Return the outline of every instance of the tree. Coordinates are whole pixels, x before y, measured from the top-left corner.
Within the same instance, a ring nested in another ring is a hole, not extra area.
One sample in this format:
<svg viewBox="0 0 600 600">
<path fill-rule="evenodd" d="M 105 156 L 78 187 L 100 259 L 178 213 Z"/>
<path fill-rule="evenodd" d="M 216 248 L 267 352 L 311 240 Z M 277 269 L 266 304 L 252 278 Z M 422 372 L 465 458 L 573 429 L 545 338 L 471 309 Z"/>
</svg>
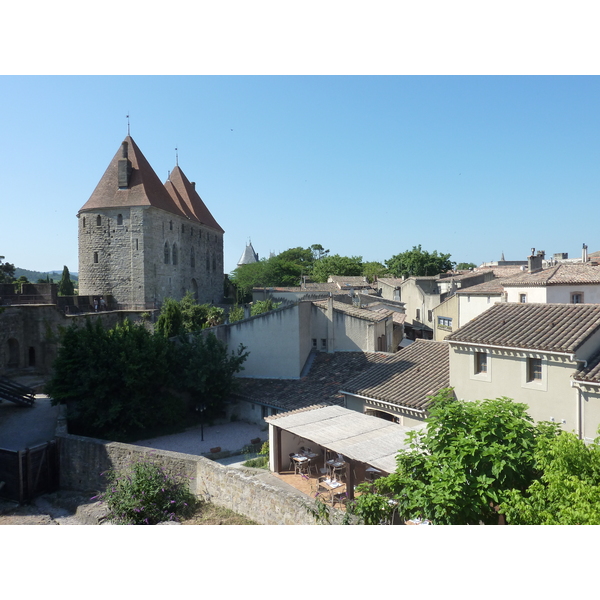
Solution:
<svg viewBox="0 0 600 600">
<path fill-rule="evenodd" d="M 313 266 L 312 275 L 313 280 L 319 282 L 326 282 L 329 276 L 361 276 L 363 271 L 362 257 L 358 256 L 348 257 L 337 255 L 332 255 L 326 256 L 315 262 Z"/>
<path fill-rule="evenodd" d="M 401 450 L 398 455 L 396 472 L 371 484 L 360 484 L 361 495 L 357 496 L 355 511 L 368 523 L 375 524 L 389 519 L 393 509 L 404 519 L 423 516 L 438 524 L 458 524 L 497 523 L 498 517 L 495 508 L 507 499 L 511 489 L 524 490 L 530 485 L 536 474 L 533 454 L 538 437 L 555 435 L 556 429 L 548 425 L 534 425 L 526 411 L 527 406 L 505 398 L 475 402 L 455 401 L 451 389 L 445 389 L 433 398 L 425 432 L 410 434 L 410 450 Z"/>
<path fill-rule="evenodd" d="M 268 300 L 254 302 L 251 307 L 251 316 L 254 316 L 266 313 L 272 310 L 279 308 L 282 303 L 274 303 L 271 298 L 266 299 Z"/>
<path fill-rule="evenodd" d="M 209 419 L 217 416 L 222 409 L 224 402 L 235 387 L 236 383 L 234 375 L 244 369 L 242 365 L 249 355 L 245 347 L 241 344 L 235 352 L 228 353 L 227 346 L 218 340 L 213 333 L 209 331 L 208 335 L 194 335 L 177 345 L 177 362 L 181 369 L 181 388 L 191 395 L 193 407 L 201 407 L 205 410 L 204 417 Z"/>
<path fill-rule="evenodd" d="M 385 264 L 394 277 L 429 276 L 433 276 L 453 269 L 454 264 L 450 259 L 451 254 L 438 254 L 437 249 L 432 253 L 422 250 L 421 245 L 417 246 L 413 246 L 412 250 L 408 250 L 392 257 Z"/>
<path fill-rule="evenodd" d="M 240 371 L 248 354 L 243 346 L 229 354 L 226 346 L 212 334 L 183 337 L 173 342 L 162 334 L 149 332 L 143 325 L 135 325 L 127 320 L 113 329 L 105 330 L 99 318 L 93 323 L 88 320 L 83 328 L 74 325 L 62 331 L 58 355 L 54 365 L 52 378 L 45 389 L 54 404 L 67 404 L 71 433 L 120 439 L 152 428 L 184 425 L 187 410 L 201 404 L 206 407 L 208 418 L 221 413 L 224 401 L 235 385 L 234 374 Z"/>
<path fill-rule="evenodd" d="M 14 281 L 15 265 L 10 263 L 4 262 L 3 261 L 5 257 L 0 255 L 0 283 L 11 283 Z"/>
<path fill-rule="evenodd" d="M 526 490 L 512 489 L 500 509 L 510 524 L 549 525 L 573 525 L 580 524 L 595 525 L 600 524 L 600 445 L 600 439 L 589 445 L 572 433 L 563 432 L 554 437 L 539 439 L 535 452 L 535 465 L 541 474 Z"/>
<path fill-rule="evenodd" d="M 471 263 L 461 262 L 456 265 L 455 269 L 458 270 L 468 270 L 477 268 L 477 264 Z"/>
<path fill-rule="evenodd" d="M 185 414 L 185 400 L 172 392 L 177 380 L 177 364 L 173 354 L 173 345 L 162 335 L 154 335 L 142 326 L 134 325 L 128 320 L 113 329 L 105 329 L 98 318 L 94 324 L 89 319 L 84 327 L 71 326 L 62 332 L 58 355 L 54 365 L 52 378 L 45 389 L 54 404 L 66 404 L 68 408 L 68 419 L 72 432 L 99 437 L 113 437 L 152 427 L 176 424 L 180 422 Z"/>
<path fill-rule="evenodd" d="M 58 294 L 62 296 L 69 296 L 74 295 L 74 286 L 70 278 L 70 274 L 68 269 L 65 264 L 63 271 L 61 279 L 59 283 Z"/>
<path fill-rule="evenodd" d="M 185 333 L 184 320 L 180 303 L 171 298 L 166 298 L 161 308 L 161 311 L 154 330 L 160 335 L 168 339 Z"/>
<path fill-rule="evenodd" d="M 362 265 L 363 269 L 361 274 L 366 277 L 370 283 L 374 282 L 375 278 L 385 277 L 388 273 L 387 268 L 382 264 L 378 262 L 367 262 Z"/>
</svg>

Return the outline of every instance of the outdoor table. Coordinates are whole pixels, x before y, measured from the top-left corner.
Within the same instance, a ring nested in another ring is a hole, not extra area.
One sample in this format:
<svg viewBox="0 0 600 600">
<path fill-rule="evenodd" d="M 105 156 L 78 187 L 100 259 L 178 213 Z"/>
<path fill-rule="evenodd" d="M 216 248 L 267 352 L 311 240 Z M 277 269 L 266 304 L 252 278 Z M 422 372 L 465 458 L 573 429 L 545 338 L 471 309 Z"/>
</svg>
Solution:
<svg viewBox="0 0 600 600">
<path fill-rule="evenodd" d="M 309 459 L 305 456 L 297 454 L 292 457 L 292 458 L 295 464 L 295 473 L 302 472 L 302 470 L 305 464 L 307 464 Z"/>
<path fill-rule="evenodd" d="M 334 504 L 334 497 L 346 491 L 346 484 L 340 482 L 335 480 L 329 479 L 325 479 L 321 481 L 320 480 L 319 485 L 324 487 L 328 491 L 331 503 Z"/>
</svg>

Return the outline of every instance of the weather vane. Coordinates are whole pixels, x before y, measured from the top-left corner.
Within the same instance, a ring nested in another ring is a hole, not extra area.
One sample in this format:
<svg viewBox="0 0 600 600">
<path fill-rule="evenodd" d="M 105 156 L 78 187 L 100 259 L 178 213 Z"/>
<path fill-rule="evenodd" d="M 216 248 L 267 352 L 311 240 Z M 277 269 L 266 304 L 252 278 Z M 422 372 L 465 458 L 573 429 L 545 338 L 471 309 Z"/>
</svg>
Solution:
<svg viewBox="0 0 600 600">
<path fill-rule="evenodd" d="M 128 136 L 130 136 L 130 127 L 129 114 L 126 115 L 127 121 L 127 128 Z"/>
<path fill-rule="evenodd" d="M 178 166 L 178 149 L 176 146 L 175 150 L 176 154 L 176 166 Z"/>
</svg>

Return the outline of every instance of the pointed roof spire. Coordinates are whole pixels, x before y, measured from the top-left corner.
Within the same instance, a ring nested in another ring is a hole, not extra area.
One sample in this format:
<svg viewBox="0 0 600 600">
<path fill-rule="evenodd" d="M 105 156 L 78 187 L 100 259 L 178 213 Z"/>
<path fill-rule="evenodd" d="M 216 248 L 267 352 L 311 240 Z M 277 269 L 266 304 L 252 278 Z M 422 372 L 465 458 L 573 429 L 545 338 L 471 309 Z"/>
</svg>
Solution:
<svg viewBox="0 0 600 600">
<path fill-rule="evenodd" d="M 224 231 L 214 218 L 195 189 L 195 184 L 191 183 L 178 165 L 173 170 L 170 175 L 169 181 L 165 182 L 165 187 L 172 199 L 186 216 L 218 231 L 224 234 Z"/>
<path fill-rule="evenodd" d="M 132 206 L 152 206 L 180 216 L 186 216 L 173 200 L 133 139 L 128 135 L 119 148 L 89 199 L 80 210 L 92 210 L 100 208 L 108 208 Z M 123 159 L 123 148 L 126 148 L 127 159 L 130 163 L 130 170 L 126 188 L 119 188 L 119 161 Z"/>
<path fill-rule="evenodd" d="M 238 261 L 237 266 L 241 266 L 247 264 L 251 264 L 259 261 L 258 254 L 255 252 L 250 240 L 249 240 L 244 252 Z"/>
</svg>

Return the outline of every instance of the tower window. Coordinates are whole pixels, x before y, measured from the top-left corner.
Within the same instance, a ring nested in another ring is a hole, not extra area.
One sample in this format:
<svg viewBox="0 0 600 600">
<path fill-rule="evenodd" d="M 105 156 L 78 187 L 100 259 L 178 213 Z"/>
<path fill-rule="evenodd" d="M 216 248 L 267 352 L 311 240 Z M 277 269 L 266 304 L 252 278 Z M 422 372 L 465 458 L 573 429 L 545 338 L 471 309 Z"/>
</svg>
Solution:
<svg viewBox="0 0 600 600">
<path fill-rule="evenodd" d="M 172 261 L 173 265 L 177 265 L 178 263 L 178 250 L 176 244 L 173 244 L 172 255 Z"/>
<path fill-rule="evenodd" d="M 83 218 L 82 225 L 84 229 L 86 226 L 86 219 L 84 216 Z"/>
<path fill-rule="evenodd" d="M 118 226 L 123 225 L 123 218 L 122 214 L 119 214 L 117 217 L 117 224 Z"/>
<path fill-rule="evenodd" d="M 170 251 L 168 243 L 165 243 L 164 248 L 164 264 L 169 264 L 170 262 Z"/>
<path fill-rule="evenodd" d="M 93 257 L 93 259 L 94 263 L 98 263 L 99 262 L 98 259 L 98 252 L 94 252 Z"/>
<path fill-rule="evenodd" d="M 101 226 L 102 222 L 101 224 L 101 216 L 99 215 L 97 215 L 96 222 L 97 226 Z"/>
</svg>

